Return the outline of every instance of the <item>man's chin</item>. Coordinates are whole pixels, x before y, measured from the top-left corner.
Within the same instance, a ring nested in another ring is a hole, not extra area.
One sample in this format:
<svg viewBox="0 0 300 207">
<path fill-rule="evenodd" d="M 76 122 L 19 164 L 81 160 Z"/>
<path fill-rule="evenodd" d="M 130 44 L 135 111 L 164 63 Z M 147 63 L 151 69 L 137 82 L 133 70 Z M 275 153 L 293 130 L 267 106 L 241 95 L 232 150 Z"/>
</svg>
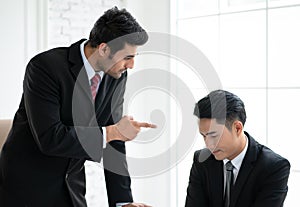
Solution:
<svg viewBox="0 0 300 207">
<path fill-rule="evenodd" d="M 226 158 L 224 156 L 217 154 L 213 154 L 216 160 L 224 160 Z"/>
<path fill-rule="evenodd" d="M 216 160 L 220 161 L 223 160 L 224 160 L 224 159 L 220 157 L 214 156 Z"/>
</svg>

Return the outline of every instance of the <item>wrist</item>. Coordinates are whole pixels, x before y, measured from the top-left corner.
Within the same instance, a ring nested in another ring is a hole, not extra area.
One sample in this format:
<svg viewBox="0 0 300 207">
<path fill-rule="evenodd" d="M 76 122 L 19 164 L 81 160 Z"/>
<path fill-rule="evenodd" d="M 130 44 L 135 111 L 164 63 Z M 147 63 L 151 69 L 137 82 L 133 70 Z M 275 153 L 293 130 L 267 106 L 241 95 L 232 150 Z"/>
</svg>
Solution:
<svg viewBox="0 0 300 207">
<path fill-rule="evenodd" d="M 111 126 L 107 126 L 105 127 L 106 131 L 106 143 L 110 143 L 108 142 L 112 141 L 111 135 L 113 130 L 113 125 L 109 125 Z"/>
<path fill-rule="evenodd" d="M 119 133 L 116 127 L 116 125 L 110 125 L 105 127 L 106 129 L 106 142 L 109 143 L 111 141 L 116 140 L 120 140 L 121 138 Z"/>
</svg>

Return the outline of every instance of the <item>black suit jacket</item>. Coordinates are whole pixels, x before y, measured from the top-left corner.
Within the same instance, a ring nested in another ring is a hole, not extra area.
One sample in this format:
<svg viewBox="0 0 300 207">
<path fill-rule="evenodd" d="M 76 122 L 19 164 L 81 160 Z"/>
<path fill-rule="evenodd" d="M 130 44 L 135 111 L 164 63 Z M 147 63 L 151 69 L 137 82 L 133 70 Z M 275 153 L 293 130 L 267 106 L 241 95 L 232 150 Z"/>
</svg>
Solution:
<svg viewBox="0 0 300 207">
<path fill-rule="evenodd" d="M 74 206 L 82 207 L 86 206 L 85 195 L 85 179 L 84 164 L 85 160 L 101 161 L 102 155 L 104 165 L 113 171 L 105 170 L 105 175 L 109 204 L 112 207 L 118 202 L 132 201 L 130 182 L 125 155 L 125 143 L 120 141 L 112 141 L 104 151 L 101 127 L 113 124 L 119 121 L 122 115 L 122 109 L 127 73 L 124 73 L 120 79 L 116 79 L 104 74 L 94 105 L 92 100 L 89 83 L 80 52 L 80 46 L 81 40 L 68 47 L 56 48 L 37 55 L 28 63 L 25 75 L 23 87 L 24 93 L 18 110 L 14 118 L 13 125 L 6 142 L 2 150 L 0 160 L 0 207 L 53 207 L 59 206 L 63 207 Z M 121 175 L 111 169 L 112 162 L 118 167 L 118 171 L 121 171 Z"/>
<path fill-rule="evenodd" d="M 231 193 L 230 207 L 282 207 L 288 190 L 287 184 L 290 170 L 290 164 L 286 159 L 275 153 L 268 148 L 255 141 L 250 135 L 246 133 L 249 142 L 247 151 L 243 161 L 236 181 Z M 200 154 L 207 153 L 203 150 L 201 151 L 196 151 L 194 155 L 194 160 L 190 175 L 185 207 L 223 207 L 224 180 L 223 161 L 217 161 L 212 154 L 208 159 L 200 163 L 198 159 L 202 159 Z"/>
</svg>

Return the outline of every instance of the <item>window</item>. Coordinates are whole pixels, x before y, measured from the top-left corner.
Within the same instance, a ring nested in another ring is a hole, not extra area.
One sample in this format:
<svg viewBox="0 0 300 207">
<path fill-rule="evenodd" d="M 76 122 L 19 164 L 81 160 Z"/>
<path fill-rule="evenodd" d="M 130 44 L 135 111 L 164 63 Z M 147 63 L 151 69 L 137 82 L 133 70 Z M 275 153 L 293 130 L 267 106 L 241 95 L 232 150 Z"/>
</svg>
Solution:
<svg viewBox="0 0 300 207">
<path fill-rule="evenodd" d="M 298 139 L 295 134 L 300 114 L 298 107 L 300 103 L 299 61 L 300 35 L 300 24 L 298 20 L 300 16 L 300 0 L 249 0 L 189 1 L 177 0 L 177 7 L 178 12 L 175 20 L 177 24 L 176 34 L 192 43 L 202 51 L 211 62 L 218 74 L 224 88 L 235 93 L 244 100 L 248 116 L 245 129 L 261 143 L 267 145 L 276 152 L 289 159 L 292 165 L 289 183 L 289 191 L 285 203 L 285 207 L 291 207 L 300 201 L 296 194 L 300 189 L 297 185 L 300 181 L 300 162 L 296 143 Z M 177 180 L 178 195 L 178 206 L 184 206 L 187 184 L 193 156 L 193 151 L 204 147 L 200 135 L 191 152 L 177 167 L 177 175 L 181 178 Z M 207 94 L 207 90 L 201 84 L 193 82 L 191 77 L 190 84 L 196 100 Z"/>
</svg>

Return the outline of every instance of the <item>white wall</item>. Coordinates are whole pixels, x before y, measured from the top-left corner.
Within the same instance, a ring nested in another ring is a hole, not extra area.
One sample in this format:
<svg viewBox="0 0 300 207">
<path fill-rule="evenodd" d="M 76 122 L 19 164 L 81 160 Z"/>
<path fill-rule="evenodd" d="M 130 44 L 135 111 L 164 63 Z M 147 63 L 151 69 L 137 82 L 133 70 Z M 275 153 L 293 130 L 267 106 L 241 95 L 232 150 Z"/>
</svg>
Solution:
<svg viewBox="0 0 300 207">
<path fill-rule="evenodd" d="M 15 0 L 8 1 L 0 0 L 0 23 L 1 31 L 0 35 L 2 40 L 0 54 L 2 66 L 0 70 L 0 95 L 1 99 L 0 104 L 0 119 L 12 119 L 16 110 L 17 110 L 22 92 L 22 82 L 26 64 L 31 56 L 37 52 L 45 48 L 44 39 L 46 38 L 45 33 L 43 14 L 46 10 L 44 5 L 47 1 L 29 0 L 25 1 Z"/>
<path fill-rule="evenodd" d="M 8 1 L 1 0 L 0 15 L 1 13 L 0 24 L 1 28 L 3 28 L 1 34 L 1 39 L 4 40 L 1 45 L 1 58 L 2 66 L 0 72 L 0 94 L 1 98 L 0 107 L 1 108 L 0 115 L 1 118 L 11 118 L 13 115 L 13 113 L 17 108 L 20 98 L 20 92 L 22 76 L 24 68 L 24 39 L 23 34 L 18 31 L 24 31 L 24 20 L 23 22 L 24 12 L 23 7 L 18 5 L 20 3 L 17 0 L 6 3 Z M 16 12 L 16 16 L 13 19 L 13 15 L 11 14 L 14 10 Z M 18 26 L 12 29 L 11 25 L 16 25 Z"/>
<path fill-rule="evenodd" d="M 151 158 L 158 157 L 169 149 L 171 144 L 171 134 L 169 124 L 164 131 L 161 126 L 152 133 L 157 135 L 157 138 L 151 141 L 145 142 L 133 141 L 127 144 L 127 153 L 130 158 L 134 158 L 138 157 L 144 160 L 143 164 L 139 167 L 147 169 L 147 165 L 151 165 L 155 174 L 148 174 L 146 169 L 144 175 L 139 174 L 135 177 L 135 164 L 129 161 L 129 169 L 132 175 L 132 187 L 135 200 L 139 202 L 144 202 L 156 206 L 173 206 L 174 198 L 171 191 L 172 173 L 167 168 L 165 172 L 154 171 L 159 163 L 151 163 Z M 149 85 L 148 87 L 140 88 L 141 82 L 146 82 L 148 78 L 159 78 L 154 76 L 143 77 L 143 71 L 148 71 L 152 69 L 158 69 L 168 73 L 170 61 L 168 57 L 158 54 L 153 51 L 145 55 L 142 53 L 136 57 L 136 62 L 134 70 L 129 72 L 129 77 L 127 89 L 129 92 L 131 88 L 137 88 L 137 94 L 127 94 L 127 99 L 131 99 L 132 103 L 128 109 L 129 113 L 138 119 L 143 121 L 158 122 L 162 125 L 164 124 L 155 118 L 156 111 L 165 117 L 166 123 L 170 123 L 170 94 L 163 92 L 154 85 Z M 154 41 L 151 38 L 153 32 L 170 33 L 170 0 L 163 1 L 159 0 L 146 1 L 136 0 L 126 0 L 124 3 L 126 8 L 146 30 L 150 35 L 149 41 Z M 160 47 L 164 48 L 168 50 L 170 46 L 170 42 L 160 42 Z M 170 83 L 170 79 L 167 74 L 164 87 L 169 91 Z M 167 166 L 172 161 L 167 159 L 160 159 Z M 136 140 L 143 140 L 143 135 L 139 135 Z M 137 73 L 139 78 L 134 78 Z M 158 137 L 159 132 L 163 133 Z M 139 50 L 144 51 L 143 47 Z M 145 48 L 147 47 L 147 42 Z"/>
<path fill-rule="evenodd" d="M 88 38 L 90 30 L 97 19 L 108 9 L 114 6 L 122 7 L 122 4 L 120 0 L 63 0 L 65 1 L 57 0 L 49 0 L 49 35 L 48 42 L 49 48 L 60 46 L 69 46 L 70 44 L 83 38 Z"/>
</svg>

